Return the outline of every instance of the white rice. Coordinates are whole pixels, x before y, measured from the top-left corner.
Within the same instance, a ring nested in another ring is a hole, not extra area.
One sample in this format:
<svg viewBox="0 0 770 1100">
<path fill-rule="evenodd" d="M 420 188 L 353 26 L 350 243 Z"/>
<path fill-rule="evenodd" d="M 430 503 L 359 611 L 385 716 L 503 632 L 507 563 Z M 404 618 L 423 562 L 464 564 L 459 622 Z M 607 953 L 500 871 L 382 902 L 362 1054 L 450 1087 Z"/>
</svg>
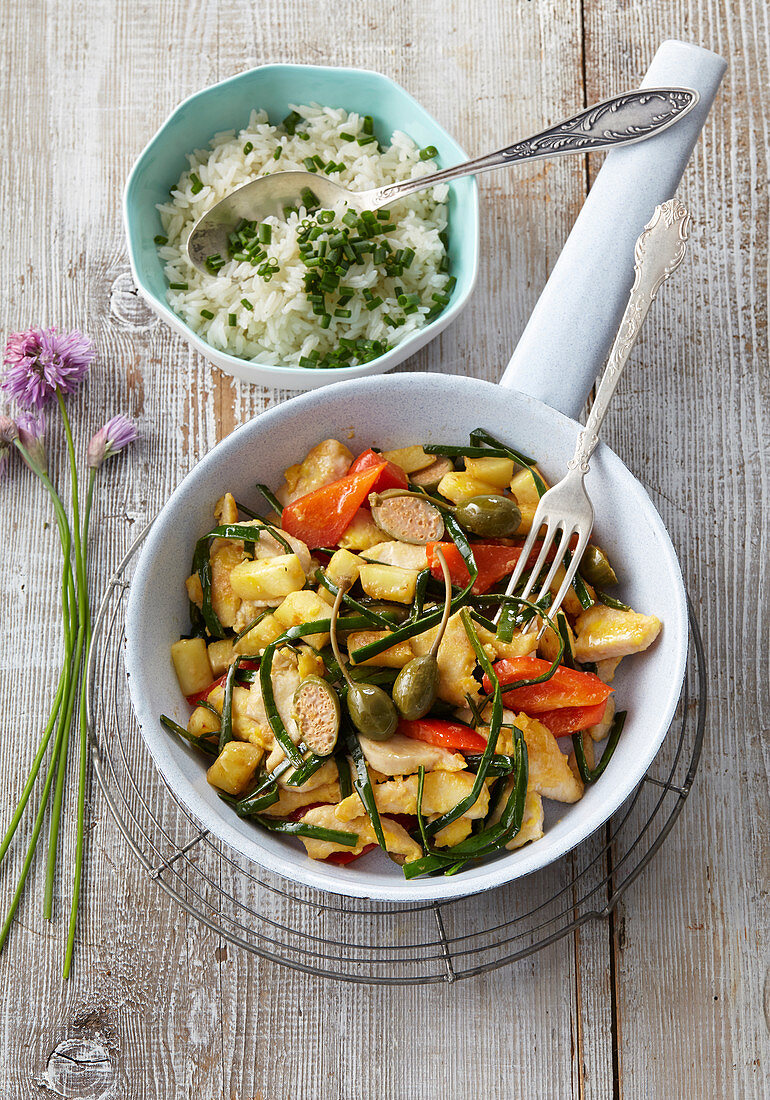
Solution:
<svg viewBox="0 0 770 1100">
<path fill-rule="evenodd" d="M 249 263 L 229 259 L 218 276 L 205 276 L 190 265 L 183 251 L 191 227 L 205 211 L 239 185 L 274 171 L 305 170 L 304 159 L 316 155 L 346 167 L 328 178 L 359 191 L 429 174 L 437 168 L 432 160 L 420 160 L 418 148 L 406 134 L 394 131 L 390 146 L 377 151 L 376 143 L 362 146 L 340 134 L 363 135 L 363 118 L 355 113 L 313 105 L 294 108 L 308 121 L 300 124 L 294 136 L 268 122 L 266 111 L 253 111 L 246 129 L 215 134 L 208 149 L 188 154 L 189 167 L 171 193 L 171 201 L 158 206 L 168 243 L 159 247 L 168 283 L 187 283 L 187 290 L 168 290 L 167 299 L 172 309 L 210 345 L 244 359 L 271 364 L 298 365 L 315 351 L 322 356 L 337 349 L 341 337 L 382 341 L 393 347 L 424 326 L 428 312 L 437 306 L 431 295 L 443 292 L 450 277 L 439 269 L 446 253 L 440 235 L 447 225 L 446 185 L 411 196 L 389 207 L 396 228 L 386 236 L 393 249 L 412 248 L 416 257 L 398 278 L 389 277 L 375 265 L 370 252 L 348 270 L 341 282 L 357 292 L 347 304 L 351 318 L 333 317 L 328 329 L 322 329 L 302 285 L 306 269 L 298 248 L 297 233 L 307 213 L 302 209 L 286 221 L 270 218 L 272 237 L 266 252 L 279 263 L 279 270 L 266 282 Z M 418 311 L 406 315 L 397 302 L 397 291 L 421 296 Z M 367 288 L 384 302 L 369 312 L 362 292 Z M 203 186 L 195 195 L 191 173 L 196 174 Z M 335 212 L 335 226 L 346 211 L 342 204 Z M 334 313 L 335 294 L 327 298 L 329 312 Z M 405 321 L 394 329 L 385 318 Z M 202 309 L 214 314 L 211 320 L 201 315 Z M 241 303 L 244 298 L 254 306 L 251 311 Z M 279 161 L 273 158 L 278 146 L 282 150 Z M 309 133 L 309 141 L 300 137 L 301 131 Z M 254 147 L 244 154 L 247 142 Z"/>
</svg>

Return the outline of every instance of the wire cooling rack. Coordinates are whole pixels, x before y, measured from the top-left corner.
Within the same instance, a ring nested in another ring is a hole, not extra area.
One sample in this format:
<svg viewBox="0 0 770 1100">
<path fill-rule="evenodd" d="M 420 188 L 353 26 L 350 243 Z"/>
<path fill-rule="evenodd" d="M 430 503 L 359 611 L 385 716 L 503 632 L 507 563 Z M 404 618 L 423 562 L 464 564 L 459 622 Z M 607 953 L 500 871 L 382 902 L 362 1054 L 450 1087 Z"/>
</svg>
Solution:
<svg viewBox="0 0 770 1100">
<path fill-rule="evenodd" d="M 129 702 L 124 664 L 124 616 L 134 559 L 148 528 L 135 541 L 113 575 L 94 622 L 94 640 L 88 670 L 88 717 L 93 768 L 118 826 L 146 873 L 190 914 L 234 944 L 264 958 L 315 975 L 359 983 L 399 985 L 450 982 L 489 971 L 530 955 L 592 920 L 605 919 L 661 847 L 683 807 L 695 777 L 705 730 L 706 682 L 702 639 L 690 606 L 690 653 L 682 695 L 672 726 L 648 774 L 607 825 L 567 857 L 538 872 L 483 895 L 443 902 L 399 905 L 340 897 L 293 884 L 265 871 L 206 832 L 162 780 L 144 744 Z"/>
</svg>

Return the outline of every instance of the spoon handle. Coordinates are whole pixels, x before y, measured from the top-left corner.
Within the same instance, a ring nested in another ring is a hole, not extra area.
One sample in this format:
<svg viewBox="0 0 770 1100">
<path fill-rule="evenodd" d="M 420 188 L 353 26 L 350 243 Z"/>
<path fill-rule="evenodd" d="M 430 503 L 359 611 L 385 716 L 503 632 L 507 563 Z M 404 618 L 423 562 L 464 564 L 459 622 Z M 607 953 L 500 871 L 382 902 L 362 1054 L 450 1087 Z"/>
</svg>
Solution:
<svg viewBox="0 0 770 1100">
<path fill-rule="evenodd" d="M 662 284 L 680 265 L 685 255 L 690 215 L 684 205 L 677 199 L 671 199 L 656 207 L 652 217 L 637 240 L 635 247 L 635 276 L 628 303 L 605 368 L 586 425 L 579 434 L 574 458 L 568 463 L 568 468 L 587 472 L 590 458 L 598 442 L 598 435 L 606 414 L 608 406 L 645 318 Z"/>
<path fill-rule="evenodd" d="M 611 98 L 593 106 L 535 135 L 495 152 L 440 171 L 434 174 L 369 191 L 361 195 L 362 203 L 372 209 L 415 192 L 468 175 L 475 174 L 525 160 L 547 158 L 573 153 L 600 151 L 641 141 L 664 130 L 686 114 L 698 102 L 699 96 L 695 90 L 674 87 L 635 90 Z"/>
</svg>

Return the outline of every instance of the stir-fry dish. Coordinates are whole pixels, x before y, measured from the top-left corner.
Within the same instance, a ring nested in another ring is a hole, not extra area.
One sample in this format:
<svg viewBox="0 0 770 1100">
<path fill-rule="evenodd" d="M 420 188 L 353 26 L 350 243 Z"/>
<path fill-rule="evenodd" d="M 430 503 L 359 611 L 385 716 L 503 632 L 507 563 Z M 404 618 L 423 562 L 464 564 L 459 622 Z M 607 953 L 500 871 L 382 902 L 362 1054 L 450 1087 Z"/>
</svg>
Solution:
<svg viewBox="0 0 770 1100">
<path fill-rule="evenodd" d="M 599 546 L 589 545 L 562 608 L 549 617 L 549 606 L 565 575 L 563 564 L 538 603 L 504 592 L 547 484 L 535 462 L 478 428 L 467 446 L 413 445 L 384 453 L 372 447 L 355 457 L 342 442 L 327 438 L 289 469 L 276 493 L 258 483 L 264 515 L 225 493 L 213 508 L 216 526 L 197 542 L 187 583 L 192 629 L 170 651 L 181 689 L 192 709 L 186 728 L 162 715 L 163 726 L 209 758 L 208 780 L 238 815 L 265 829 L 299 838 L 311 859 L 346 865 L 377 846 L 403 867 L 405 877 L 457 873 L 471 863 L 543 837 L 544 799 L 573 804 L 604 771 L 621 736 L 625 713 L 617 709 L 611 684 L 621 658 L 649 648 L 662 628 L 658 618 L 636 612 L 605 591 L 618 583 L 611 563 Z M 606 742 L 598 760 L 595 744 Z"/>
</svg>

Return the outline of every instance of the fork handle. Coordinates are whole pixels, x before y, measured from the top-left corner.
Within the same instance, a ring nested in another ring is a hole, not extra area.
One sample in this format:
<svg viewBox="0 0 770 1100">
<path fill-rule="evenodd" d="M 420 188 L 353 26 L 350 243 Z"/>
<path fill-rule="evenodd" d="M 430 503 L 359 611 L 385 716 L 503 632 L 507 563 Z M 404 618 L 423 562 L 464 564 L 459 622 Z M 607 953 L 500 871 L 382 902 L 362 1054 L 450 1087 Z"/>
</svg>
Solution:
<svg viewBox="0 0 770 1100">
<path fill-rule="evenodd" d="M 662 284 L 679 266 L 685 256 L 690 214 L 678 199 L 670 199 L 657 207 L 635 244 L 634 280 L 629 299 L 592 407 L 586 425 L 579 434 L 575 453 L 568 465 L 569 470 L 579 468 L 584 474 L 588 471 L 590 458 L 598 442 L 598 437 L 608 406 L 645 318 Z"/>
</svg>

